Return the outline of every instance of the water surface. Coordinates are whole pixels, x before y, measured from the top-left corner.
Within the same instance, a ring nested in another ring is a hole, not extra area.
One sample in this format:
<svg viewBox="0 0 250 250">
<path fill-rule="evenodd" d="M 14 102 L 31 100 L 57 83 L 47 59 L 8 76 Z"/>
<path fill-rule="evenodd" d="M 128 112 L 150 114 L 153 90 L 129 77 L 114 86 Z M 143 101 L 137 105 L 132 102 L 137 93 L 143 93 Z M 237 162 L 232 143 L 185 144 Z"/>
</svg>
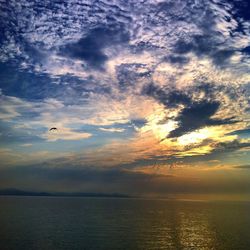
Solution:
<svg viewBox="0 0 250 250">
<path fill-rule="evenodd" d="M 0 199 L 0 249 L 26 250 L 39 249 L 50 250 L 65 249 L 69 250 L 80 249 L 116 249 L 141 249 L 145 250 L 150 249 L 223 249 L 227 250 L 250 249 L 250 202 L 210 202 L 155 200 L 149 199 L 92 198 L 46 197 L 1 197 Z"/>
</svg>

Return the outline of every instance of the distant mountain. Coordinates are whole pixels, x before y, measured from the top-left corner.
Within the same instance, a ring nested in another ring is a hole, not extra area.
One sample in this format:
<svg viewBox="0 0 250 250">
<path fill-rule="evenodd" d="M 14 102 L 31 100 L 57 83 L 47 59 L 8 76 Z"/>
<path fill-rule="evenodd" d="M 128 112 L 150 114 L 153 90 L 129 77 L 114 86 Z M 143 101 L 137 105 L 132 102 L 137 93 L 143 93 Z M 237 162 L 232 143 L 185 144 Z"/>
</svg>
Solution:
<svg viewBox="0 0 250 250">
<path fill-rule="evenodd" d="M 9 195 L 18 196 L 51 196 L 78 197 L 98 197 L 117 198 L 127 198 L 132 197 L 127 195 L 118 193 L 92 193 L 86 192 L 88 193 L 82 192 L 46 192 L 26 191 L 13 188 L 7 188 L 9 189 L 4 189 L 0 190 L 0 195 L 11 196 Z"/>
<path fill-rule="evenodd" d="M 31 196 L 51 196 L 52 194 L 46 192 L 42 192 L 26 191 L 13 188 L 8 188 L 10 189 L 6 189 L 0 190 L 0 195 L 10 195 Z"/>
</svg>

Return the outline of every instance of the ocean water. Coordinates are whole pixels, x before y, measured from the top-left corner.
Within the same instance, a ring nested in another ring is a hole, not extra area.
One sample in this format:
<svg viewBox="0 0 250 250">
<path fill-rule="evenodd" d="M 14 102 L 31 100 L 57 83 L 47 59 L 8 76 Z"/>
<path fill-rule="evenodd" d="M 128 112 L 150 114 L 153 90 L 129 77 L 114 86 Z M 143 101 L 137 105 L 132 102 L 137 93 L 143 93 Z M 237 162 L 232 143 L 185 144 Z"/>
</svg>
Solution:
<svg viewBox="0 0 250 250">
<path fill-rule="evenodd" d="M 65 250 L 84 249 L 105 249 L 109 250 L 128 249 L 134 250 L 139 249 L 145 250 L 150 249 L 222 249 L 229 250 L 250 249 L 250 202 L 209 202 L 142 199 L 96 198 L 40 197 L 0 197 L 0 249 L 26 250 L 39 249 L 54 250 L 61 249 Z"/>
</svg>

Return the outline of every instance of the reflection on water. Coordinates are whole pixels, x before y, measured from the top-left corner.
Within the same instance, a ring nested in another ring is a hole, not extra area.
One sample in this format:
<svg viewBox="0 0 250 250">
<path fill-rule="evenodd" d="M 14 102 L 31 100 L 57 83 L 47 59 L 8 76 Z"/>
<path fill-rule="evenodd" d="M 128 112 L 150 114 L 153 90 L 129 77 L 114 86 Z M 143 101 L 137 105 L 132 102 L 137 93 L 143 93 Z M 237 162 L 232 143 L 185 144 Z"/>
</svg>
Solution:
<svg viewBox="0 0 250 250">
<path fill-rule="evenodd" d="M 111 199 L 44 197 L 0 197 L 0 250 L 11 249 L 46 249 L 50 250 L 63 249 L 155 249 L 210 249 L 249 249 L 250 243 L 250 203 L 245 202 L 219 202 L 215 203 L 209 202 L 153 200 L 131 199 Z"/>
<path fill-rule="evenodd" d="M 178 216 L 180 221 L 178 230 L 181 246 L 183 246 L 183 249 L 189 249 L 193 248 L 202 249 L 212 249 L 215 244 L 214 240 L 216 236 L 209 223 L 209 215 L 208 217 L 209 211 L 207 211 L 209 210 L 204 208 L 194 213 L 191 208 L 187 208 L 186 210 L 181 212 Z"/>
</svg>

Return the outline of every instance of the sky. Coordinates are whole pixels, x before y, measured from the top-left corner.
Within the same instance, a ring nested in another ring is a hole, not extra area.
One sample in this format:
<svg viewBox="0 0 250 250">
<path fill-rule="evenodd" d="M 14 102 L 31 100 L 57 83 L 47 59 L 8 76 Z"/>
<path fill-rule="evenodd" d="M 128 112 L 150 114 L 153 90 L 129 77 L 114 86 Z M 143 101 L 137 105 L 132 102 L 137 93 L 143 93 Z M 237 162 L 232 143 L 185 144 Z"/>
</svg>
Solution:
<svg viewBox="0 0 250 250">
<path fill-rule="evenodd" d="M 94 0 L 41 1 L 37 0 L 0 0 L 0 188 L 15 188 L 44 191 L 118 192 L 134 195 L 152 195 L 163 196 L 185 194 L 242 196 L 250 198 L 250 23 L 250 2 L 241 0 L 165 0 Z M 50 131 L 51 126 L 58 129 Z"/>
</svg>

